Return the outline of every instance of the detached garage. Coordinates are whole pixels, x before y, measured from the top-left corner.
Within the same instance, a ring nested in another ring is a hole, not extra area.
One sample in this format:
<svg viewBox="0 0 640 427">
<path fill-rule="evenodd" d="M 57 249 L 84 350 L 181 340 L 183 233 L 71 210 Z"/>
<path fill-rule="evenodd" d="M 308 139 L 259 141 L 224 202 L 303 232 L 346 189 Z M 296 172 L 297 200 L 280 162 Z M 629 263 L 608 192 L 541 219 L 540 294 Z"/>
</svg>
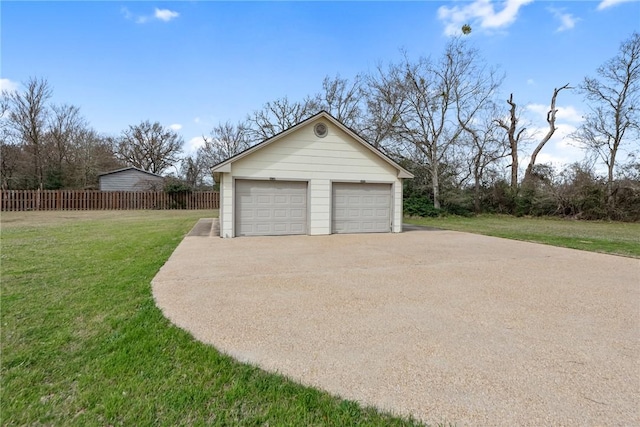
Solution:
<svg viewBox="0 0 640 427">
<path fill-rule="evenodd" d="M 299 234 L 320 235 L 345 233 L 402 232 L 402 180 L 414 176 L 400 166 L 329 114 L 323 111 L 279 134 L 213 167 L 215 179 L 220 185 L 220 237 Z"/>
</svg>

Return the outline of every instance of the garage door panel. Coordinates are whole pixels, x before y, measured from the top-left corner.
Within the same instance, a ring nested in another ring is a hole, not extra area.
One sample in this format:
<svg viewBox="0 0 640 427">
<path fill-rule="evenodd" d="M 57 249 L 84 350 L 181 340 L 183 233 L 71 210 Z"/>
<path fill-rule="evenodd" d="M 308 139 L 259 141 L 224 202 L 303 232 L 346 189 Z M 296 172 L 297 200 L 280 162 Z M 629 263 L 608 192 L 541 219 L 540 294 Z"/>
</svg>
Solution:
<svg viewBox="0 0 640 427">
<path fill-rule="evenodd" d="M 332 213 L 332 233 L 339 233 L 389 232 L 391 228 L 391 184 L 334 183 L 332 193 Z"/>
<path fill-rule="evenodd" d="M 253 220 L 254 216 L 254 212 L 252 211 L 245 211 L 240 213 L 241 219 L 241 220 L 245 221 L 249 221 Z"/>
<path fill-rule="evenodd" d="M 379 198 L 378 198 L 374 196 L 362 196 L 360 202 L 363 205 L 374 205 L 379 202 Z"/>
<path fill-rule="evenodd" d="M 385 205 L 390 206 L 390 196 L 376 196 L 375 201 L 374 203 L 377 205 Z"/>
<path fill-rule="evenodd" d="M 269 232 L 270 228 L 268 224 L 256 224 L 254 228 L 254 226 L 249 226 L 249 230 L 256 234 L 265 234 Z"/>
<path fill-rule="evenodd" d="M 291 223 L 290 226 L 290 233 L 288 234 L 305 234 L 306 232 L 306 224 L 302 223 Z"/>
<path fill-rule="evenodd" d="M 287 232 L 287 225 L 283 223 L 279 224 L 275 223 L 273 225 L 273 231 L 277 233 L 283 233 Z"/>
<path fill-rule="evenodd" d="M 307 182 L 299 182 L 236 180 L 236 211 L 235 215 L 236 221 L 236 236 L 266 235 L 307 234 Z"/>
<path fill-rule="evenodd" d="M 377 211 L 372 209 L 363 209 L 362 212 L 362 217 L 367 218 L 375 218 Z"/>
<path fill-rule="evenodd" d="M 256 217 L 259 219 L 269 219 L 272 215 L 272 211 L 269 209 L 260 208 L 255 210 L 256 214 Z"/>
<path fill-rule="evenodd" d="M 306 208 L 304 209 L 297 209 L 293 208 L 289 210 L 289 217 L 292 219 L 304 220 L 306 217 Z"/>
</svg>

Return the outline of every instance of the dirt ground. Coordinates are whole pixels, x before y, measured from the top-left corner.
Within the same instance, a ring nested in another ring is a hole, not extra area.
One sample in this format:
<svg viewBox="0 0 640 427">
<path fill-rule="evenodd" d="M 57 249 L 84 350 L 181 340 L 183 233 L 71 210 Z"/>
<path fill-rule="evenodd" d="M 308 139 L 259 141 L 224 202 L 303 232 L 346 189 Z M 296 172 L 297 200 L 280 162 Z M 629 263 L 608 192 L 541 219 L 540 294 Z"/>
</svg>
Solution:
<svg viewBox="0 0 640 427">
<path fill-rule="evenodd" d="M 449 231 L 425 230 L 393 234 L 263 237 L 227 239 L 187 236 L 152 282 L 154 297 L 166 316 L 195 337 L 244 362 L 248 362 L 349 399 L 433 423 L 446 421 L 459 425 L 640 425 L 640 260 Z"/>
</svg>

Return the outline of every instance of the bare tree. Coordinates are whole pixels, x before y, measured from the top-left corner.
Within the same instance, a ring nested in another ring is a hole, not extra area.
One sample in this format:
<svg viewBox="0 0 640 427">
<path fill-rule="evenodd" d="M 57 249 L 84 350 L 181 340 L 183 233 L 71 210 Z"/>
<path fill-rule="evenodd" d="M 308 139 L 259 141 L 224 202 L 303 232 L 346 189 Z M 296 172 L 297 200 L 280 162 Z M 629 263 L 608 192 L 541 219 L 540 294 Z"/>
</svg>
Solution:
<svg viewBox="0 0 640 427">
<path fill-rule="evenodd" d="M 158 122 L 152 123 L 148 121 L 144 121 L 137 125 L 131 125 L 127 130 L 123 131 L 117 143 L 117 156 L 123 161 L 130 165 L 153 173 L 160 174 L 170 167 L 174 165 L 180 160 L 179 156 L 182 151 L 183 145 L 183 140 L 177 133 L 170 129 L 166 129 Z"/>
<path fill-rule="evenodd" d="M 571 137 L 582 143 L 585 148 L 595 153 L 606 165 L 608 170 L 606 190 L 607 205 L 610 215 L 615 207 L 614 186 L 614 174 L 619 150 L 626 144 L 634 144 L 637 150 L 640 130 L 640 33 L 634 33 L 630 38 L 622 43 L 618 54 L 597 69 L 598 78 L 586 77 L 580 86 L 581 90 L 590 106 L 591 112 L 586 115 L 584 123 Z"/>
<path fill-rule="evenodd" d="M 13 180 L 16 169 L 17 160 L 20 149 L 15 145 L 10 143 L 11 136 L 11 132 L 8 119 L 9 113 L 9 105 L 8 92 L 3 91 L 0 97 L 0 185 L 3 190 L 12 188 L 11 184 Z"/>
<path fill-rule="evenodd" d="M 181 163 L 181 178 L 187 183 L 190 188 L 195 189 L 202 186 L 204 182 L 204 178 L 207 173 L 207 168 L 201 155 L 195 154 L 197 155 L 188 156 L 183 159 Z"/>
<path fill-rule="evenodd" d="M 0 185 L 3 190 L 12 189 L 19 189 L 26 175 L 19 173 L 24 169 L 23 166 L 26 160 L 24 155 L 25 153 L 19 145 L 8 143 L 4 140 L 0 142 Z"/>
<path fill-rule="evenodd" d="M 310 98 L 306 98 L 301 102 L 292 102 L 286 97 L 271 102 L 267 102 L 262 109 L 254 112 L 247 117 L 248 135 L 253 142 L 259 142 L 269 138 L 293 126 L 317 112 L 318 108 L 316 101 Z"/>
<path fill-rule="evenodd" d="M 480 195 L 481 185 L 484 173 L 488 166 L 504 157 L 505 153 L 504 139 L 498 136 L 497 126 L 493 119 L 497 110 L 494 100 L 497 91 L 504 79 L 504 75 L 498 74 L 495 69 L 489 68 L 482 62 L 477 59 L 462 63 L 460 80 L 453 87 L 457 122 L 463 134 L 469 141 L 466 145 L 469 151 L 469 168 L 474 181 L 474 208 L 476 212 L 480 212 Z"/>
<path fill-rule="evenodd" d="M 240 122 L 235 125 L 229 122 L 220 123 L 213 128 L 209 137 L 203 137 L 205 144 L 198 149 L 199 156 L 203 159 L 204 163 L 211 167 L 245 150 L 251 146 L 249 138 L 250 131 L 245 122 Z"/>
<path fill-rule="evenodd" d="M 125 165 L 122 161 L 118 159 L 115 153 L 117 147 L 111 139 L 100 135 L 94 130 L 87 126 L 76 133 L 67 156 L 68 165 L 65 174 L 65 182 L 68 187 L 75 188 L 93 188 L 98 186 L 98 175 L 103 172 L 119 168 Z"/>
<path fill-rule="evenodd" d="M 494 118 L 497 114 L 497 106 L 490 101 L 483 109 L 479 110 L 476 116 L 472 122 L 461 121 L 461 125 L 466 136 L 466 142 L 467 150 L 466 155 L 467 159 L 468 175 L 473 179 L 474 199 L 474 212 L 481 212 L 481 193 L 483 182 L 487 173 L 491 167 L 505 157 L 509 155 L 509 145 Z"/>
<path fill-rule="evenodd" d="M 461 39 L 457 38 L 450 41 L 438 61 L 422 58 L 412 63 L 405 54 L 404 60 L 398 64 L 392 64 L 386 73 L 373 78 L 374 99 L 390 103 L 380 111 L 392 112 L 390 135 L 390 139 L 400 144 L 401 148 L 410 152 L 415 148 L 423 154 L 429 166 L 434 207 L 440 209 L 440 165 L 446 159 L 451 147 L 458 143 L 458 139 L 463 131 L 460 121 L 470 123 L 484 103 L 494 92 L 501 80 L 494 71 L 486 68 L 477 51 L 467 45 Z M 464 109 L 464 113 L 458 118 L 457 110 L 459 106 Z"/>
<path fill-rule="evenodd" d="M 213 128 L 209 137 L 203 136 L 204 144 L 198 150 L 196 157 L 198 160 L 197 164 L 202 165 L 208 174 L 213 166 L 249 148 L 251 145 L 250 135 L 252 131 L 245 122 L 239 122 L 235 125 L 229 122 L 220 123 Z"/>
<path fill-rule="evenodd" d="M 83 141 L 82 135 L 88 128 L 88 123 L 81 115 L 78 107 L 71 105 L 64 104 L 62 105 L 53 105 L 50 110 L 49 118 L 45 135 L 48 169 L 59 175 L 60 181 L 60 185 L 70 186 L 74 186 L 72 170 L 78 166 L 72 160 L 72 152 L 75 148 L 77 143 Z"/>
<path fill-rule="evenodd" d="M 556 100 L 560 91 L 567 89 L 571 89 L 568 83 L 559 88 L 555 88 L 551 100 L 550 108 L 546 118 L 549 127 L 548 131 L 533 151 L 525 173 L 524 181 L 526 182 L 531 179 L 533 170 L 537 156 L 554 134 L 557 129 L 555 125 L 557 111 L 556 106 Z"/>
<path fill-rule="evenodd" d="M 362 115 L 362 102 L 363 98 L 362 83 L 362 77 L 357 75 L 352 82 L 337 75 L 333 78 L 326 76 L 322 83 L 322 91 L 316 95 L 314 101 L 316 108 L 325 110 L 345 125 L 357 131 L 360 130 Z"/>
<path fill-rule="evenodd" d="M 22 92 L 3 92 L 0 107 L 0 133 L 2 140 L 0 158 L 0 170 L 3 188 L 91 188 L 97 184 L 97 173 L 122 166 L 115 157 L 113 147 L 95 132 L 81 115 L 78 107 L 71 105 L 49 105 L 47 102 L 53 93 L 46 80 L 33 78 L 23 85 L 27 88 Z"/>
<path fill-rule="evenodd" d="M 510 98 L 506 101 L 509 105 L 509 114 L 508 118 L 500 118 L 495 120 L 497 124 L 506 131 L 510 148 L 511 163 L 510 167 L 511 171 L 511 177 L 510 186 L 513 193 L 517 193 L 518 187 L 518 166 L 519 168 L 518 151 L 520 142 L 526 137 L 526 127 L 518 128 L 519 120 L 517 105 L 513 100 L 513 94 L 510 94 Z"/>
<path fill-rule="evenodd" d="M 361 126 L 360 132 L 368 142 L 377 148 L 382 148 L 383 142 L 391 139 L 393 124 L 397 119 L 403 97 L 403 92 L 401 86 L 397 82 L 397 76 L 391 66 L 388 73 L 379 63 L 376 74 L 367 77 L 364 89 L 364 94 L 366 106 L 366 115 Z"/>
<path fill-rule="evenodd" d="M 2 142 L 8 142 L 11 135 L 10 125 L 9 121 L 10 107 L 9 91 L 2 91 L 0 94 L 0 137 Z"/>
<path fill-rule="evenodd" d="M 31 78 L 24 84 L 25 88 L 23 92 L 17 91 L 3 94 L 3 97 L 7 97 L 9 106 L 8 125 L 16 134 L 18 140 L 25 145 L 26 150 L 31 158 L 33 168 L 32 175 L 36 186 L 42 188 L 44 183 L 44 163 L 43 154 L 44 136 L 48 111 L 47 102 L 52 95 L 52 90 L 48 82 L 43 79 Z"/>
</svg>

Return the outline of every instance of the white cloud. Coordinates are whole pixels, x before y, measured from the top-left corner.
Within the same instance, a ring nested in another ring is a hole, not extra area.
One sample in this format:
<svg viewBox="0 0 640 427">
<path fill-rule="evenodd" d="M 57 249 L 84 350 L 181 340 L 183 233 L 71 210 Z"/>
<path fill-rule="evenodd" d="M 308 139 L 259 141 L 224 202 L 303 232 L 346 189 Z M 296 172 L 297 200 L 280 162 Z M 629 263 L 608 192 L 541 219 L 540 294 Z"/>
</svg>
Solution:
<svg viewBox="0 0 640 427">
<path fill-rule="evenodd" d="M 569 13 L 565 13 L 563 8 L 558 9 L 558 8 L 549 7 L 547 9 L 554 17 L 560 21 L 560 26 L 556 30 L 556 32 L 561 32 L 567 30 L 573 29 L 577 23 L 580 19 L 575 17 Z"/>
<path fill-rule="evenodd" d="M 564 107 L 560 106 L 556 106 L 557 111 L 556 116 L 556 121 L 567 121 L 573 123 L 581 123 L 583 120 L 582 114 L 573 106 L 568 106 Z M 546 120 L 547 114 L 549 110 L 549 105 L 537 104 L 528 104 L 525 108 L 536 115 L 538 119 Z"/>
<path fill-rule="evenodd" d="M 185 145 L 184 149 L 187 154 L 195 154 L 198 149 L 199 148 L 204 145 L 205 141 L 202 135 L 197 137 L 194 137 L 188 140 Z"/>
<path fill-rule="evenodd" d="M 582 114 L 572 106 L 568 106 L 566 107 L 557 107 L 557 115 L 556 113 L 557 120 L 563 120 L 575 123 L 580 123 L 584 120 Z"/>
<path fill-rule="evenodd" d="M 129 9 L 125 7 L 121 7 L 120 11 L 124 18 L 128 20 L 132 20 L 134 18 L 133 14 L 129 11 Z"/>
<path fill-rule="evenodd" d="M 555 166 L 560 166 L 584 160 L 584 150 L 569 136 L 576 131 L 583 121 L 583 117 L 578 109 L 572 105 L 556 106 L 556 129 L 552 137 L 546 144 L 536 159 L 536 163 L 549 163 Z M 529 160 L 528 156 L 534 148 L 549 131 L 549 126 L 546 120 L 549 109 L 549 104 L 532 103 L 525 106 L 523 114 L 524 123 L 528 122 L 527 133 L 532 137 L 523 152 L 526 158 L 521 162 L 526 165 Z"/>
<path fill-rule="evenodd" d="M 172 124 L 168 127 L 171 129 L 175 131 L 181 130 L 183 126 L 180 124 Z"/>
<path fill-rule="evenodd" d="M 615 6 L 619 4 L 635 1 L 638 1 L 636 0 L 602 0 L 596 9 L 600 11 L 605 9 L 611 7 Z"/>
<path fill-rule="evenodd" d="M 15 92 L 17 89 L 18 91 L 19 83 L 11 81 L 10 79 L 2 78 L 0 78 L 0 91 Z"/>
<path fill-rule="evenodd" d="M 547 112 L 549 107 L 547 105 L 539 104 L 529 104 L 525 106 L 525 109 L 534 113 L 539 116 L 546 117 Z"/>
<path fill-rule="evenodd" d="M 534 79 L 530 78 L 528 80 L 527 78 L 526 84 L 529 85 L 534 85 L 535 83 Z"/>
<path fill-rule="evenodd" d="M 521 7 L 533 1 L 534 0 L 505 0 L 501 2 L 494 2 L 490 0 L 476 0 L 463 6 L 452 6 L 454 7 L 441 6 L 438 10 L 438 17 L 445 25 L 445 34 L 450 35 L 459 35 L 464 24 L 469 24 L 474 30 L 479 24 L 480 28 L 492 30 L 504 28 L 510 26 L 514 22 Z M 496 11 L 495 5 L 497 5 L 503 9 Z"/>
<path fill-rule="evenodd" d="M 143 24 L 148 22 L 154 19 L 162 21 L 167 22 L 180 16 L 178 12 L 167 9 L 162 9 L 154 8 L 154 15 L 137 15 L 133 13 L 126 7 L 122 7 L 120 10 L 122 15 L 125 19 L 133 21 L 138 24 Z"/>
<path fill-rule="evenodd" d="M 546 144 L 535 160 L 537 164 L 548 163 L 558 167 L 580 161 L 584 158 L 584 152 L 569 136 L 578 128 L 570 124 L 562 123 L 556 125 L 557 129 L 552 137 Z M 530 130 L 533 137 L 531 147 L 527 148 L 527 153 L 523 157 L 522 164 L 526 165 L 530 159 L 530 152 L 540 141 L 543 136 L 549 131 L 548 127 L 543 127 L 540 123 L 541 127 L 531 127 Z"/>
<path fill-rule="evenodd" d="M 156 18 L 165 22 L 167 22 L 178 17 L 179 17 L 180 13 L 167 9 L 161 9 L 155 8 L 155 12 L 154 14 L 155 18 Z"/>
<path fill-rule="evenodd" d="M 193 120 L 194 123 L 200 123 L 201 120 L 200 117 L 195 117 Z"/>
</svg>

